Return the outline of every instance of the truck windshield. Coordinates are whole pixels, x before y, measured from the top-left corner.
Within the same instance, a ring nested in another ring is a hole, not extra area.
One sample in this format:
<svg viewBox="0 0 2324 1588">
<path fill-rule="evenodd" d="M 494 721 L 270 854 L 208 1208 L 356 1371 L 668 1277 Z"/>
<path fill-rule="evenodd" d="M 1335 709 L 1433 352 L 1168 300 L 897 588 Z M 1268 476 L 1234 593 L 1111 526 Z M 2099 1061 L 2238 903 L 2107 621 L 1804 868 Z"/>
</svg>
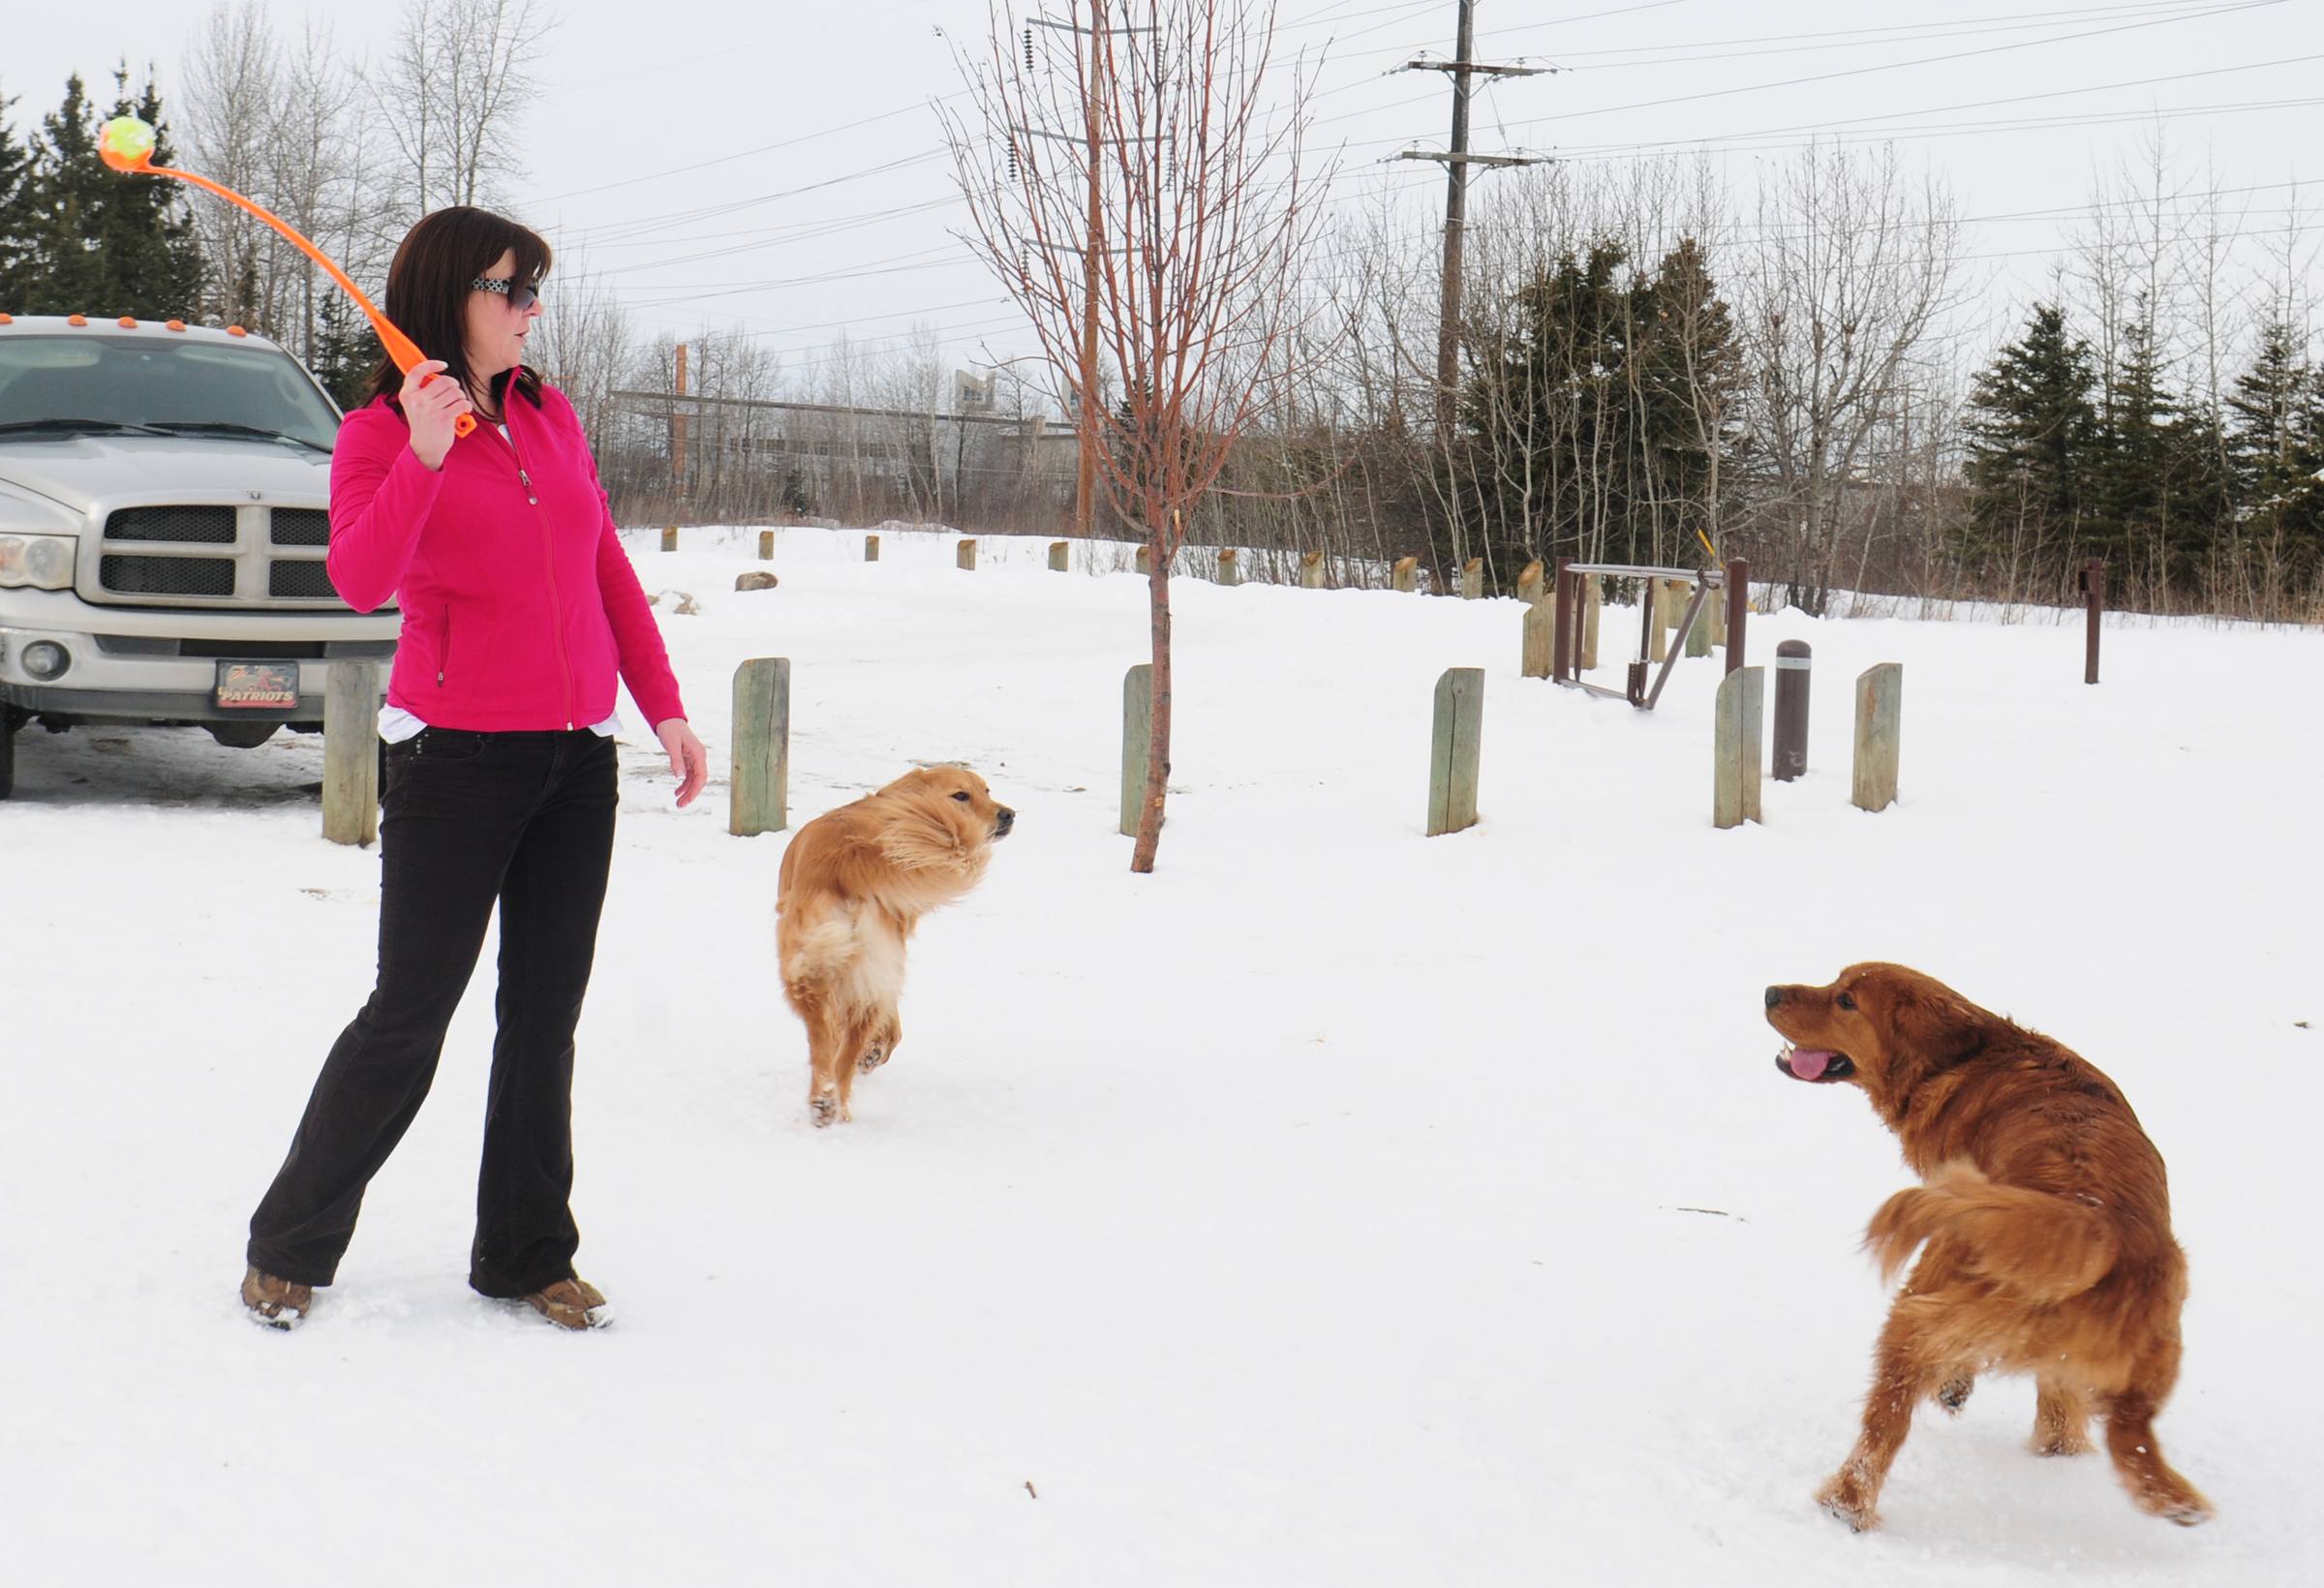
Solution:
<svg viewBox="0 0 2324 1588">
<path fill-rule="evenodd" d="M 15 426 L 42 426 L 18 432 L 31 438 L 55 431 L 41 421 L 90 420 L 93 428 L 129 427 L 230 437 L 242 429 L 284 436 L 327 451 L 335 439 L 339 420 L 331 405 L 290 356 L 275 349 L 168 338 L 61 335 L 0 337 L 0 438 Z"/>
</svg>

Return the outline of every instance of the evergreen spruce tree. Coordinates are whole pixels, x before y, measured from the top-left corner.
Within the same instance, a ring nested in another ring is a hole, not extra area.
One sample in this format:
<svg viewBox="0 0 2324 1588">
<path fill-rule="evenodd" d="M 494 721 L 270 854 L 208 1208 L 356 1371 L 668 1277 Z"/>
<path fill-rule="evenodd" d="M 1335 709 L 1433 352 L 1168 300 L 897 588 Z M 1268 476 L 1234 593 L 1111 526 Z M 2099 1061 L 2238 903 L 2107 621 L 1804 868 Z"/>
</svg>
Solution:
<svg viewBox="0 0 2324 1588">
<path fill-rule="evenodd" d="M 2022 339 L 2003 348 L 1989 368 L 1977 376 L 1965 424 L 1969 450 L 1967 473 L 1972 493 L 1968 533 L 1972 559 L 1993 559 L 2006 547 L 2038 548 L 2061 558 L 2070 557 L 2090 535 L 2099 422 L 2091 398 L 2095 378 L 2089 345 L 2069 334 L 2064 310 L 2055 304 L 2035 304 Z"/>
<path fill-rule="evenodd" d="M 343 411 L 352 411 L 366 402 L 371 378 L 385 354 L 368 320 L 335 289 L 319 299 L 317 352 L 313 372 Z"/>
<path fill-rule="evenodd" d="M 2107 391 L 2098 447 L 2100 460 L 2097 523 L 2089 540 L 2099 556 L 2147 555 L 2161 544 L 2169 471 L 2167 432 L 2177 411 L 2163 385 L 2152 332 L 2142 312 L 2119 329 L 2122 355 Z"/>
<path fill-rule="evenodd" d="M 2209 412 L 2184 404 L 2167 389 L 2144 304 L 2119 334 L 2124 352 L 2107 394 L 2107 416 L 2100 429 L 2098 516 L 2089 549 L 2152 583 L 2192 593 L 2214 572 L 2213 554 L 2230 511 L 2228 481 L 2219 461 L 2223 447 Z"/>
<path fill-rule="evenodd" d="M 34 150 L 15 133 L 8 114 L 16 100 L 0 95 L 0 312 L 28 312 L 22 293 L 38 264 L 33 234 L 34 174 Z"/>
<path fill-rule="evenodd" d="M 117 173 L 104 164 L 96 148 L 97 116 L 77 74 L 69 79 L 63 105 L 43 121 L 44 145 L 39 151 L 31 229 L 39 261 L 28 276 L 27 312 L 156 319 L 190 316 L 195 310 L 201 272 L 186 198 L 173 181 Z M 150 80 L 133 101 L 125 67 L 116 73 L 117 96 L 109 115 L 138 114 L 156 129 L 155 164 L 169 164 L 172 153 L 158 93 Z"/>
<path fill-rule="evenodd" d="M 1742 479 L 1742 433 L 1737 414 L 1743 367 L 1730 315 L 1699 245 L 1689 236 L 1664 258 L 1652 279 L 1641 284 L 1636 315 L 1646 329 L 1636 355 L 1641 371 L 1643 443 L 1652 456 L 1659 496 L 1677 504 L 1678 564 L 1694 565 L 1700 550 L 1697 532 L 1706 539 L 1735 504 Z"/>
<path fill-rule="evenodd" d="M 2324 378 L 2304 360 L 2291 326 L 2278 320 L 2266 326 L 2252 369 L 2238 378 L 2227 400 L 2229 443 L 2236 503 L 2246 537 L 2266 553 L 2311 564 L 2324 546 L 2324 480 L 2316 476 L 2324 467 Z"/>
</svg>

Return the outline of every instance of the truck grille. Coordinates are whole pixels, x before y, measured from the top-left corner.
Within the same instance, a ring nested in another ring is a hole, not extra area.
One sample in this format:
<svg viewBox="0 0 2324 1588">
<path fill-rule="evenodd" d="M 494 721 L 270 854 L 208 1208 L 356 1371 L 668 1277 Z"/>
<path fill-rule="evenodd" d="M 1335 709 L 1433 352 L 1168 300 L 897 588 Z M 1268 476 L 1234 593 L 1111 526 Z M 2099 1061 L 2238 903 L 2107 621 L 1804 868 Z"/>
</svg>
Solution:
<svg viewBox="0 0 2324 1588">
<path fill-rule="evenodd" d="M 336 599 L 336 593 L 328 578 L 325 564 L 319 562 L 298 562 L 277 561 L 271 565 L 269 572 L 270 594 L 276 597 L 323 598 Z"/>
<path fill-rule="evenodd" d="M 325 570 L 330 521 L 321 509 L 218 504 L 170 504 L 120 508 L 107 515 L 93 589 L 83 588 L 84 598 L 105 604 L 199 609 L 327 609 L 343 607 Z"/>
<path fill-rule="evenodd" d="M 327 547 L 329 542 L 329 521 L 327 512 L 316 509 L 271 509 L 270 522 L 270 542 L 278 546 Z"/>
<path fill-rule="evenodd" d="M 235 586 L 234 561 L 227 558 L 187 558 L 107 555 L 101 561 L 101 582 L 107 590 L 119 593 L 163 596 L 232 596 Z"/>
<path fill-rule="evenodd" d="M 238 534 L 235 508 L 229 506 L 188 506 L 137 507 L 117 510 L 108 517 L 106 534 L 109 540 L 188 544 L 233 545 Z"/>
</svg>

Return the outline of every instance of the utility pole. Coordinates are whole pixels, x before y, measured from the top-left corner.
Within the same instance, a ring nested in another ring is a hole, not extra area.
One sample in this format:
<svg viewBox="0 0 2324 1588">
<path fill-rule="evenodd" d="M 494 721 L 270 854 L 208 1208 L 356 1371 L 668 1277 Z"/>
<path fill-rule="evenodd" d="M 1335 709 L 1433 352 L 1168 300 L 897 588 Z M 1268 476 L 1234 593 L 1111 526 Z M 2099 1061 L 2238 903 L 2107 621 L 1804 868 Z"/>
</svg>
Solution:
<svg viewBox="0 0 2324 1588">
<path fill-rule="evenodd" d="M 688 382 L 688 346 L 679 342 L 675 349 L 675 402 L 672 407 L 670 422 L 673 496 L 683 502 L 687 492 L 687 456 L 689 445 L 688 414 L 685 411 Z"/>
<path fill-rule="evenodd" d="M 1472 61 L 1476 0 L 1458 0 L 1455 56 L 1452 61 L 1413 59 L 1400 70 L 1439 70 L 1452 76 L 1454 94 L 1449 152 L 1407 150 L 1395 158 L 1435 160 L 1447 165 L 1448 176 L 1437 390 L 1435 412 L 1438 446 L 1449 447 L 1452 431 L 1458 377 L 1458 338 L 1467 170 L 1470 166 L 1510 167 L 1546 163 L 1548 157 L 1515 154 L 1479 155 L 1469 152 L 1469 101 L 1475 76 L 1528 76 L 1556 69 L 1544 67 L 1487 65 Z"/>
<path fill-rule="evenodd" d="M 1105 254 L 1100 163 L 1102 146 L 1112 141 L 1101 137 L 1100 115 L 1101 73 L 1112 73 L 1114 35 L 1154 34 L 1153 26 L 1108 27 L 1106 0 L 1090 0 L 1089 25 L 1039 16 L 1031 18 L 1025 33 L 1027 67 L 1033 65 L 1031 27 L 1036 26 L 1076 35 L 1076 54 L 1084 112 L 1087 187 L 1084 247 L 1084 313 L 1077 412 L 1077 488 L 1076 534 L 1085 539 L 1092 536 L 1094 528 L 1096 419 L 1094 412 L 1098 379 L 1099 262 Z M 1089 41 L 1086 61 L 1081 55 L 1081 39 Z M 1060 137 L 1026 127 L 1028 136 Z"/>
</svg>

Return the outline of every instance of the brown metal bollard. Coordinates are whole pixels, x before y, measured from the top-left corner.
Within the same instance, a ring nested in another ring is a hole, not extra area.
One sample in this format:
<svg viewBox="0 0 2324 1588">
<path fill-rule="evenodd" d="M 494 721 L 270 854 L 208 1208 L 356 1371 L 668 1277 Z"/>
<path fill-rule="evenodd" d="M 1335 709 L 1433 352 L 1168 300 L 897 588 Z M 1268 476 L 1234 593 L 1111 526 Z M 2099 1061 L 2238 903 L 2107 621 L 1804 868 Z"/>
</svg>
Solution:
<svg viewBox="0 0 2324 1588">
<path fill-rule="evenodd" d="M 2104 602 L 2105 565 L 2101 559 L 2091 559 L 2080 575 L 2086 600 L 2087 622 L 2085 684 L 2095 686 L 2099 681 L 2100 639 Z"/>
<path fill-rule="evenodd" d="M 1806 771 L 1807 756 L 1812 647 L 1806 642 L 1789 639 L 1777 645 L 1772 775 L 1776 780 L 1793 780 Z"/>
<path fill-rule="evenodd" d="M 1745 630 L 1749 608 L 1748 586 L 1749 569 L 1746 560 L 1737 559 L 1729 562 L 1727 570 L 1727 596 L 1728 629 L 1725 654 L 1725 673 L 1731 674 L 1745 664 Z"/>
</svg>

